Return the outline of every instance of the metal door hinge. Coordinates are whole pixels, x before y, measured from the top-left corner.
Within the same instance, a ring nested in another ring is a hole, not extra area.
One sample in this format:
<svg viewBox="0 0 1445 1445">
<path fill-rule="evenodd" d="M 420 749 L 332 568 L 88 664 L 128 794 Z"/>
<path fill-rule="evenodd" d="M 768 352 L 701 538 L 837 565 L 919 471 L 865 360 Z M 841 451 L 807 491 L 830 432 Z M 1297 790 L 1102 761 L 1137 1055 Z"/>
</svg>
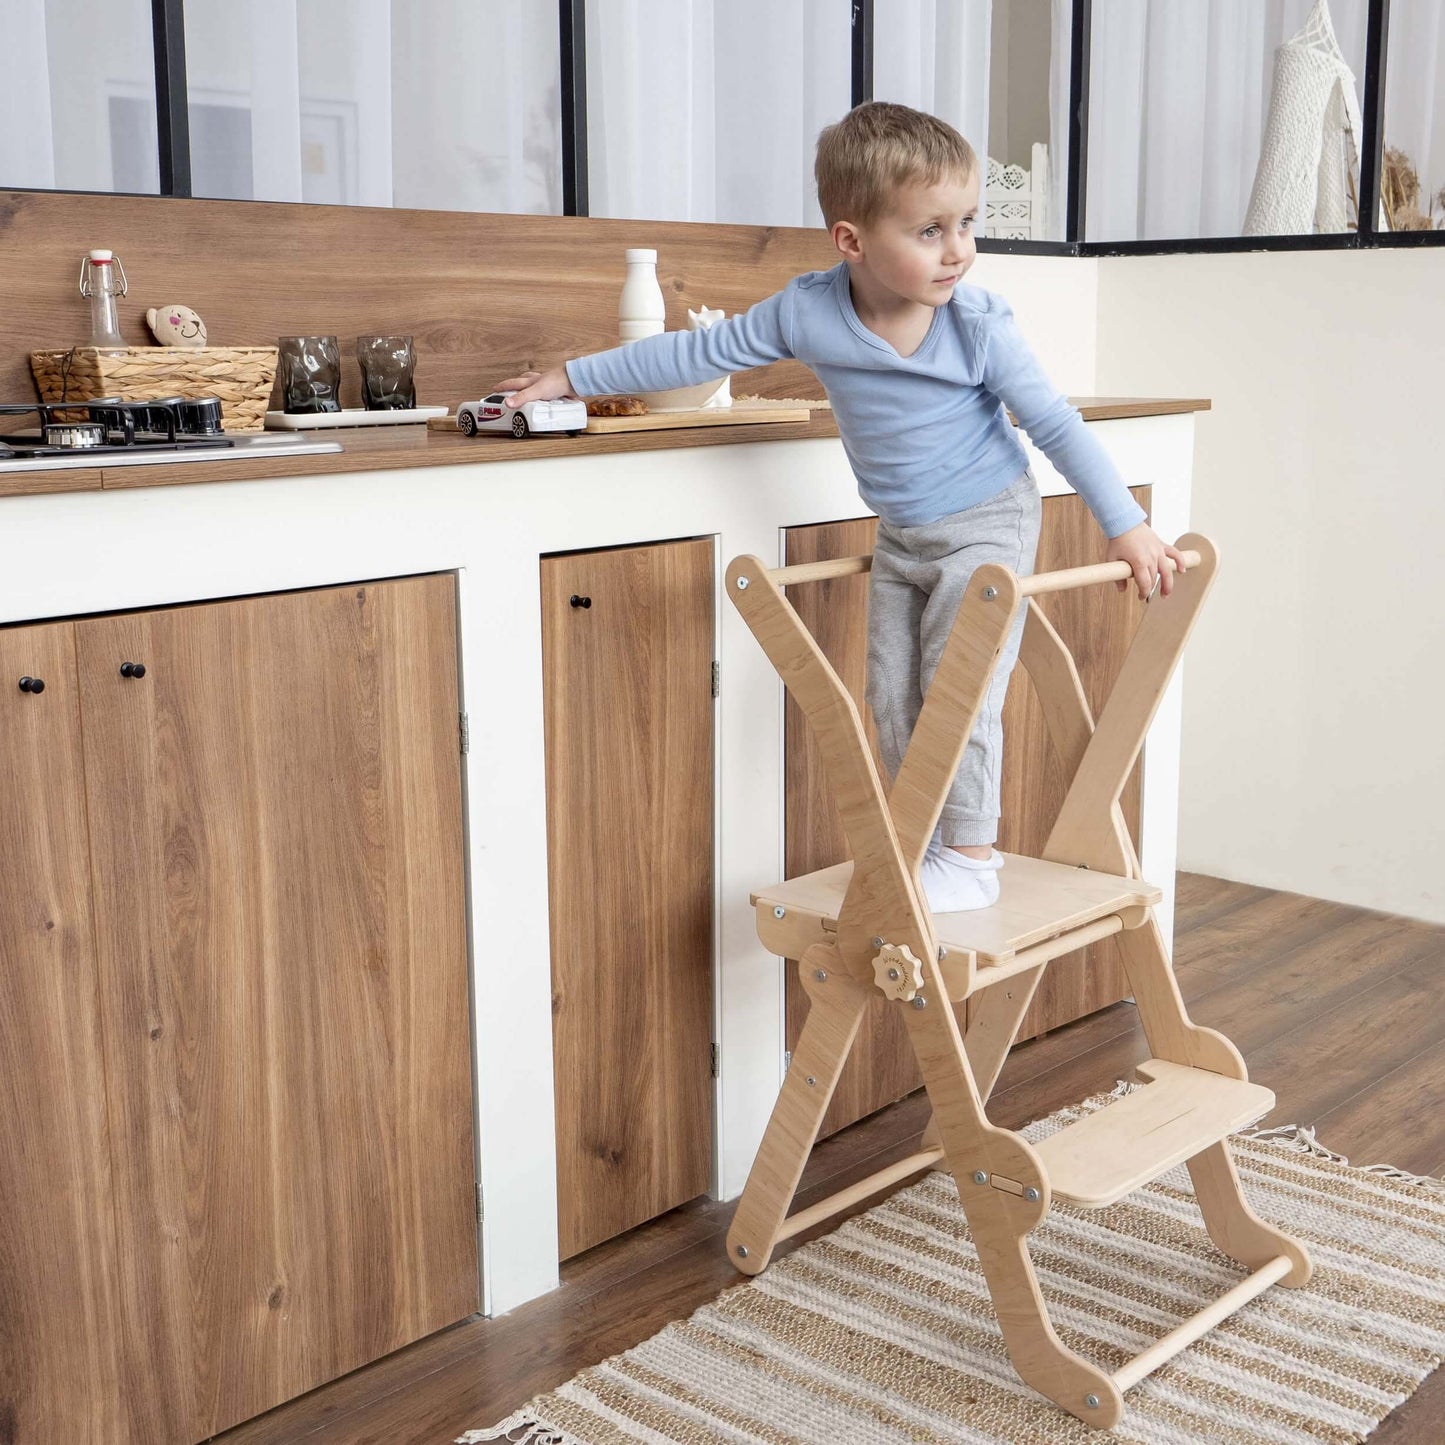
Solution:
<svg viewBox="0 0 1445 1445">
<path fill-rule="evenodd" d="M 469 754 L 469 720 L 467 712 L 459 712 L 459 740 L 461 754 Z"/>
<path fill-rule="evenodd" d="M 783 1071 L 785 1075 L 790 1070 L 793 1055 L 791 1051 L 785 1051 L 783 1055 Z"/>
<path fill-rule="evenodd" d="M 720 695 L 720 662 L 714 661 L 711 666 L 711 695 L 715 698 Z"/>
<path fill-rule="evenodd" d="M 484 1223 L 484 1208 L 482 1188 L 479 1182 L 475 1186 L 476 1212 L 476 1220 L 479 1226 Z"/>
<path fill-rule="evenodd" d="M 719 1045 L 714 1041 L 711 1045 L 711 1076 L 715 1078 L 720 1077 L 720 1071 L 721 1065 Z"/>
</svg>

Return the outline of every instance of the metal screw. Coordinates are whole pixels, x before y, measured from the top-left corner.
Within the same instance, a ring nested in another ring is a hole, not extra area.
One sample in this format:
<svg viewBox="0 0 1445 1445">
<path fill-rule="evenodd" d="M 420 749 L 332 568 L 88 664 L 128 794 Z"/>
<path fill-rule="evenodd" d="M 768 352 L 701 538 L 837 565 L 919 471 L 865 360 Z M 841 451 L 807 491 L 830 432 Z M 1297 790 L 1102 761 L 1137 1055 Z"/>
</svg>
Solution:
<svg viewBox="0 0 1445 1445">
<path fill-rule="evenodd" d="M 743 1245 L 738 1245 L 736 1248 L 737 1255 L 741 1258 L 747 1258 L 749 1253 L 747 1246 Z"/>
<path fill-rule="evenodd" d="M 884 944 L 884 939 L 880 936 L 875 936 L 872 941 L 872 946 L 875 948 L 882 948 Z"/>
<path fill-rule="evenodd" d="M 1024 1192 L 1026 1200 L 1030 1202 L 1037 1202 L 1040 1198 L 1040 1191 L 1034 1187 L 1027 1187 Z"/>
<path fill-rule="evenodd" d="M 991 585 L 984 587 L 983 595 L 986 600 L 993 600 L 997 595 L 997 589 Z"/>
<path fill-rule="evenodd" d="M 806 1077 L 806 1084 L 810 1087 L 816 1086 L 816 1077 L 811 1075 Z"/>
<path fill-rule="evenodd" d="M 749 579 L 743 575 L 737 578 L 736 583 L 738 590 L 746 590 L 749 585 Z M 744 1249 L 743 1253 L 747 1252 Z"/>
<path fill-rule="evenodd" d="M 782 906 L 775 906 L 773 910 L 775 918 L 780 919 L 784 918 L 787 910 Z"/>
<path fill-rule="evenodd" d="M 828 976 L 826 970 L 820 969 L 815 971 L 815 979 L 820 982 L 826 981 Z"/>
<path fill-rule="evenodd" d="M 892 980 L 897 980 L 901 977 L 899 969 L 894 968 L 890 968 L 888 971 L 888 977 Z"/>
<path fill-rule="evenodd" d="M 1090 1408 L 1094 1409 L 1099 1407 L 1100 1401 L 1098 1395 L 1090 1394 L 1086 1396 L 1085 1404 Z"/>
<path fill-rule="evenodd" d="M 924 1009 L 927 1005 L 926 998 L 922 995 L 916 995 L 911 1002 L 914 1009 Z"/>
<path fill-rule="evenodd" d="M 988 1174 L 984 1171 L 980 1170 L 974 1172 L 973 1177 L 974 1182 L 981 1185 L 988 1182 Z"/>
</svg>

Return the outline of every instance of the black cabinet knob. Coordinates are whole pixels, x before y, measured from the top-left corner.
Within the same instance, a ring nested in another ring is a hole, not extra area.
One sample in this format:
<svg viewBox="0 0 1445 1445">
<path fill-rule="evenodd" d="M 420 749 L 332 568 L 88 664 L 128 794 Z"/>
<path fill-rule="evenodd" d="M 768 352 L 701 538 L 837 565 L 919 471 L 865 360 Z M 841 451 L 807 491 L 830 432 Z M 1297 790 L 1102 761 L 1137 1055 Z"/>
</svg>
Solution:
<svg viewBox="0 0 1445 1445">
<path fill-rule="evenodd" d="M 19 681 L 19 687 L 22 692 L 38 694 L 44 691 L 45 684 L 42 678 L 23 676 Z"/>
<path fill-rule="evenodd" d="M 128 661 L 123 663 L 120 668 L 121 677 L 139 679 L 144 677 L 146 673 L 145 665 L 141 663 L 133 663 Z"/>
<path fill-rule="evenodd" d="M 592 599 L 588 596 L 582 596 L 574 594 L 569 598 L 570 604 L 573 608 L 590 608 L 592 605 Z"/>
</svg>

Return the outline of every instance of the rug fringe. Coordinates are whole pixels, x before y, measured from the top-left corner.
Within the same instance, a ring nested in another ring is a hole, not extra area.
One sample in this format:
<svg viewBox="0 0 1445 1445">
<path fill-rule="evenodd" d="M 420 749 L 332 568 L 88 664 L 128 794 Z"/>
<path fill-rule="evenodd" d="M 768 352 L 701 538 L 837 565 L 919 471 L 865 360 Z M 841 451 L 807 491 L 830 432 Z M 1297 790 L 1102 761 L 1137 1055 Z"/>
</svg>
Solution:
<svg viewBox="0 0 1445 1445">
<path fill-rule="evenodd" d="M 1445 1180 L 1432 1176 L 1413 1174 L 1391 1165 L 1379 1164 L 1366 1166 L 1352 1165 L 1347 1157 L 1328 1149 L 1318 1141 L 1314 1126 L 1285 1125 L 1266 1129 L 1255 1127 L 1239 1131 L 1242 1137 L 1282 1142 L 1293 1151 L 1328 1160 L 1356 1170 L 1435 1191 L 1445 1191 Z"/>
<path fill-rule="evenodd" d="M 573 1438 L 552 1428 L 523 1408 L 489 1430 L 469 1430 L 455 1441 L 455 1445 L 478 1445 L 482 1442 L 495 1441 L 504 1442 L 508 1445 L 582 1445 Z M 514 1434 L 519 1429 L 522 1433 Z"/>
</svg>

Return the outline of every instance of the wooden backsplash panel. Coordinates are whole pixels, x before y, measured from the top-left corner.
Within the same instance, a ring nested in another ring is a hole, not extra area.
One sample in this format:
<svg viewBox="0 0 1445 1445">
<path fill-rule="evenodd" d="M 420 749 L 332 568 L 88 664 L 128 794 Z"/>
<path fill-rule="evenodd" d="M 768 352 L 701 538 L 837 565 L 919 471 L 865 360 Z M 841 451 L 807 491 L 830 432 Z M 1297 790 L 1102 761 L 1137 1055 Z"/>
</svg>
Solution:
<svg viewBox="0 0 1445 1445">
<path fill-rule="evenodd" d="M 85 333 L 89 312 L 76 287 L 80 257 L 95 246 L 112 248 L 124 263 L 131 289 L 120 305 L 121 332 L 131 344 L 148 344 L 144 309 L 181 301 L 200 312 L 216 345 L 270 344 L 283 334 L 336 334 L 343 354 L 343 405 L 361 405 L 353 338 L 366 331 L 415 335 L 419 402 L 446 405 L 482 394 L 516 370 L 614 346 L 626 247 L 656 246 L 669 330 L 686 328 L 686 308 L 719 307 L 732 315 L 782 287 L 793 274 L 832 266 L 837 256 L 823 230 L 240 202 L 0 191 L 0 401 L 35 396 L 27 358 L 30 350 L 69 346 Z M 789 361 L 739 375 L 733 390 L 776 396 L 823 396 L 821 386 L 805 367 Z"/>
</svg>

